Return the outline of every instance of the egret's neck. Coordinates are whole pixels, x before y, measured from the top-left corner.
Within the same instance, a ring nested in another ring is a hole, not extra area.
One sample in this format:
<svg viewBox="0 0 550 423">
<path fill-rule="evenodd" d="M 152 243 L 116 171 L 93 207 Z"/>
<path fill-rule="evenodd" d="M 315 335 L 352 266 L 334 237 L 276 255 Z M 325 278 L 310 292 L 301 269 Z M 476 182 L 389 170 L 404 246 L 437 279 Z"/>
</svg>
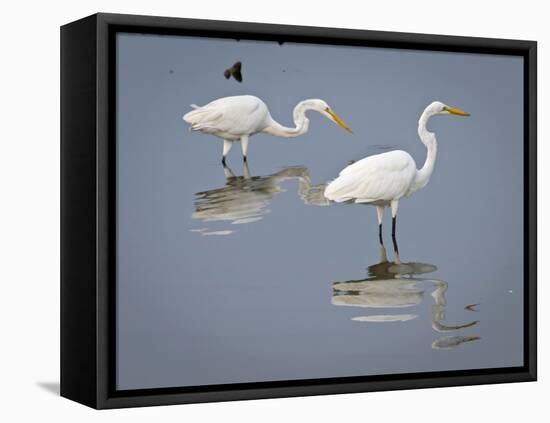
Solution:
<svg viewBox="0 0 550 423">
<path fill-rule="evenodd" d="M 306 116 L 306 111 L 312 109 L 305 104 L 307 102 L 299 102 L 294 109 L 293 114 L 295 127 L 293 128 L 283 126 L 270 117 L 266 127 L 262 132 L 281 137 L 297 137 L 307 132 L 309 128 L 309 120 Z"/>
<path fill-rule="evenodd" d="M 414 187 L 413 191 L 423 188 L 429 181 L 434 169 L 437 153 L 437 141 L 434 133 L 430 132 L 427 128 L 428 121 L 431 115 L 425 112 L 424 112 L 420 118 L 418 124 L 418 134 L 420 139 L 427 149 L 427 156 L 423 167 L 417 171 Z"/>
</svg>

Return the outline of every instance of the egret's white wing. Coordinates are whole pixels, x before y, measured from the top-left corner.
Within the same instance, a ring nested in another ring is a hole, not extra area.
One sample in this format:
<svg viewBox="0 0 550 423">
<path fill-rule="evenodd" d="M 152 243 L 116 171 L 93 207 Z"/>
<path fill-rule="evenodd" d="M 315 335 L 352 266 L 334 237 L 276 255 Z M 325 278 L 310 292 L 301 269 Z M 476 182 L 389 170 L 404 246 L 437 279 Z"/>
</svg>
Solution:
<svg viewBox="0 0 550 423">
<path fill-rule="evenodd" d="M 268 115 L 268 110 L 266 105 L 259 98 L 252 96 L 233 96 L 215 100 L 202 107 L 194 106 L 194 109 L 183 116 L 184 121 L 191 125 L 191 129 L 207 133 L 218 134 L 231 134 L 238 137 L 244 134 L 252 134 L 262 129 Z"/>
<path fill-rule="evenodd" d="M 325 196 L 332 201 L 341 202 L 347 201 L 364 202 L 389 201 L 403 197 L 406 193 L 414 179 L 416 172 L 415 162 L 409 154 L 400 150 L 370 156 L 348 166 L 341 171 L 338 178 L 329 183 L 325 191 Z"/>
<path fill-rule="evenodd" d="M 223 114 L 221 110 L 218 110 L 208 106 L 201 107 L 195 107 L 193 111 L 189 112 L 183 116 L 184 120 L 191 125 L 191 129 L 197 131 L 199 130 L 207 132 L 210 130 L 216 130 L 219 124 L 223 118 Z"/>
</svg>

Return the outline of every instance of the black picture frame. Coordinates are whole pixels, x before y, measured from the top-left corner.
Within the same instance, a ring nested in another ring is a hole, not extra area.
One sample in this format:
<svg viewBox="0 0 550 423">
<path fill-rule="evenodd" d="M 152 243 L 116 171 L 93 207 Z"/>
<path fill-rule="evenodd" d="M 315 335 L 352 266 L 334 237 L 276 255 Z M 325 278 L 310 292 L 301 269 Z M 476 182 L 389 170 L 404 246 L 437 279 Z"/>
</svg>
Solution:
<svg viewBox="0 0 550 423">
<path fill-rule="evenodd" d="M 530 381 L 537 378 L 536 266 L 537 230 L 536 165 L 537 141 L 537 42 L 510 40 L 262 24 L 98 13 L 61 27 L 61 396 L 98 409 L 313 395 Z M 524 341 L 524 365 L 520 367 L 474 370 L 251 383 L 180 388 L 170 388 L 117 391 L 114 384 L 115 364 L 114 356 L 115 330 L 113 322 L 115 310 L 115 160 L 115 36 L 116 32 L 189 35 L 239 39 L 293 41 L 308 43 L 456 52 L 472 52 L 522 56 L 524 60 Z"/>
</svg>

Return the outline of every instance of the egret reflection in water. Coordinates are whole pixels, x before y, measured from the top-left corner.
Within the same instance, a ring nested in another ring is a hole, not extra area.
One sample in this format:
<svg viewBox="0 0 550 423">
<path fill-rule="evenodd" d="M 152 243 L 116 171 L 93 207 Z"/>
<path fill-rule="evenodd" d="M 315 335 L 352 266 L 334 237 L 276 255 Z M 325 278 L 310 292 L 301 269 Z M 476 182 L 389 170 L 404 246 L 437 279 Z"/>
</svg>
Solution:
<svg viewBox="0 0 550 423">
<path fill-rule="evenodd" d="M 298 194 L 305 204 L 322 206 L 329 205 L 329 201 L 323 196 L 324 185 L 312 185 L 307 168 L 300 166 L 291 166 L 269 175 L 263 176 L 252 176 L 248 165 L 245 161 L 243 165 L 243 176 L 236 176 L 230 168 L 224 165 L 223 169 L 226 179 L 226 184 L 222 187 L 196 193 L 192 218 L 206 222 L 224 222 L 234 225 L 252 223 L 260 220 L 270 213 L 269 205 L 277 194 L 286 190 L 280 186 L 282 182 L 290 180 L 298 180 Z M 206 228 L 199 228 L 190 230 L 203 235 L 229 235 L 234 232 L 233 229 L 213 231 Z"/>
<path fill-rule="evenodd" d="M 380 262 L 368 267 L 368 277 L 361 279 L 333 283 L 332 304 L 338 306 L 345 306 L 369 309 L 403 309 L 421 305 L 424 299 L 426 289 L 433 289 L 431 295 L 434 300 L 431 312 L 432 329 L 440 333 L 451 332 L 472 327 L 478 324 L 479 320 L 474 320 L 461 324 L 449 324 L 445 323 L 446 292 L 448 288 L 448 282 L 438 279 L 433 279 L 421 276 L 436 271 L 437 267 L 431 264 L 414 262 L 400 263 L 399 258 L 394 262 L 387 261 L 386 252 L 384 246 L 380 244 Z M 387 313 L 353 317 L 352 321 L 377 323 L 390 322 L 405 322 L 415 319 L 418 315 L 410 313 Z M 477 336 L 458 336 L 445 336 L 435 340 L 432 344 L 432 349 L 447 349 L 454 348 L 464 343 L 479 340 Z"/>
</svg>

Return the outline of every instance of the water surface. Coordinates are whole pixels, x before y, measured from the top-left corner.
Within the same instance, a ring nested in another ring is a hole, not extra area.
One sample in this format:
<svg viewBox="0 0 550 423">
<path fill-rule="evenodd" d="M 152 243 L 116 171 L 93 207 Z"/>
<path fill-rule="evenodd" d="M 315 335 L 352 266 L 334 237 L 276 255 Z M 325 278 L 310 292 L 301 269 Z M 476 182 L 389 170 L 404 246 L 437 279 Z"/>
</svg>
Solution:
<svg viewBox="0 0 550 423">
<path fill-rule="evenodd" d="M 128 389 L 520 366 L 523 362 L 522 151 L 523 141 L 522 60 L 514 57 L 304 45 L 144 35 L 121 35 L 118 39 L 117 202 L 117 387 Z M 471 118 L 434 117 L 429 125 L 440 141 L 435 173 L 426 188 L 401 202 L 398 223 L 399 258 L 392 252 L 388 215 L 383 225 L 387 252 L 379 247 L 375 209 L 365 205 L 331 204 L 322 196 L 323 186 L 352 160 L 397 148 L 408 150 L 421 167 L 426 153 L 416 134 L 417 119 L 425 106 L 436 99 L 471 112 Z M 238 146 L 231 151 L 226 169 L 220 165 L 222 140 L 189 131 L 181 118 L 191 103 L 204 104 L 218 97 L 247 93 L 262 97 L 280 123 L 290 125 L 293 105 L 305 98 L 323 98 L 355 131 L 351 136 L 319 115 L 311 114 L 310 132 L 293 140 L 258 134 L 250 140 L 249 166 L 243 166 Z M 223 78 L 223 70 L 239 59 L 243 64 L 243 84 Z"/>
</svg>

